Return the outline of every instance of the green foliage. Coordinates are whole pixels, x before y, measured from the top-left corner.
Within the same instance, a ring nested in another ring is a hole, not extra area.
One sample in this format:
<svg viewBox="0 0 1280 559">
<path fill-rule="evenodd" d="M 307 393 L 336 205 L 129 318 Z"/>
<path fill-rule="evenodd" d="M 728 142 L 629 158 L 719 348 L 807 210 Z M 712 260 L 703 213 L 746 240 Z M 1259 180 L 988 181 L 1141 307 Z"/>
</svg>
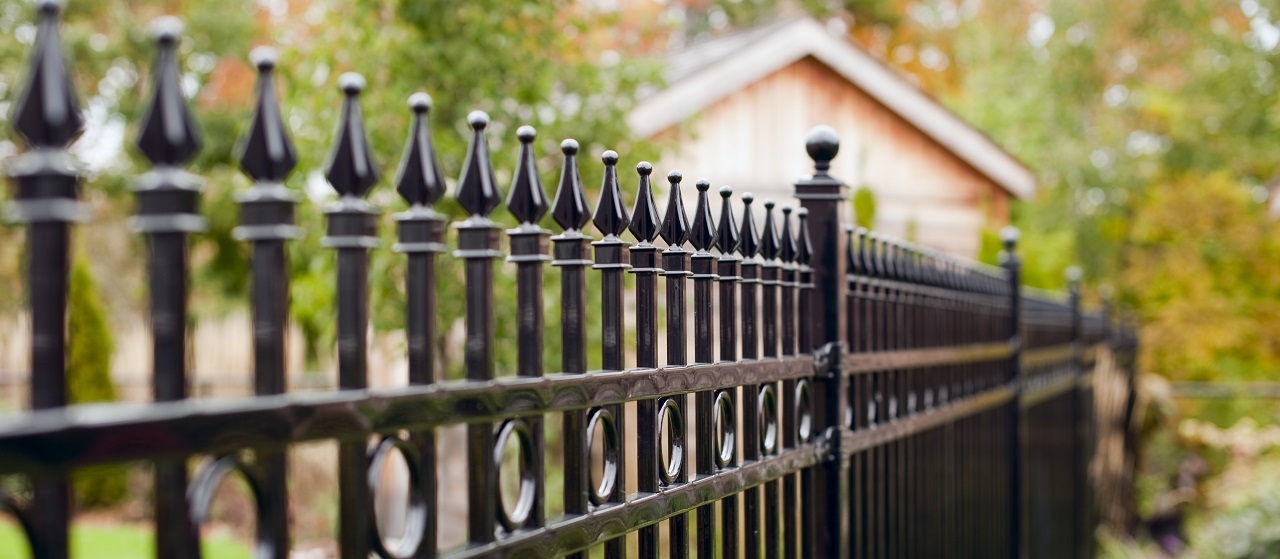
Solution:
<svg viewBox="0 0 1280 559">
<path fill-rule="evenodd" d="M 871 189 L 865 186 L 860 186 L 854 190 L 852 203 L 854 210 L 855 222 L 858 226 L 870 229 L 874 228 L 876 211 L 876 201 L 875 196 Z"/>
<path fill-rule="evenodd" d="M 115 401 L 117 393 L 110 376 L 110 366 L 114 343 L 93 277 L 86 262 L 81 258 L 76 258 L 71 274 L 68 307 L 67 389 L 70 403 L 77 404 Z M 126 467 L 120 465 L 108 465 L 77 470 L 73 477 L 75 496 L 80 506 L 90 508 L 109 507 L 123 502 L 127 495 Z"/>
</svg>

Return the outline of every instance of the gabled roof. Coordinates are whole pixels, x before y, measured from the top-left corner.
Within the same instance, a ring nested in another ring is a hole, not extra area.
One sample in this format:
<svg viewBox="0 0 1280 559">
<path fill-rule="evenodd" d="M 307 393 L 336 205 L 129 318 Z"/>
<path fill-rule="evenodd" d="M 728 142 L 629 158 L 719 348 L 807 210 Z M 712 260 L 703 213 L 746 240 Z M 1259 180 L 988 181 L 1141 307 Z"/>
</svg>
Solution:
<svg viewBox="0 0 1280 559">
<path fill-rule="evenodd" d="M 1036 187 L 1034 175 L 1029 169 L 982 132 L 974 128 L 868 53 L 830 32 L 809 16 L 778 21 L 693 45 L 668 56 L 668 87 L 640 101 L 628 117 L 633 132 L 648 137 L 680 123 L 718 101 L 810 55 L 831 69 L 1017 198 L 1028 198 L 1034 194 Z"/>
</svg>

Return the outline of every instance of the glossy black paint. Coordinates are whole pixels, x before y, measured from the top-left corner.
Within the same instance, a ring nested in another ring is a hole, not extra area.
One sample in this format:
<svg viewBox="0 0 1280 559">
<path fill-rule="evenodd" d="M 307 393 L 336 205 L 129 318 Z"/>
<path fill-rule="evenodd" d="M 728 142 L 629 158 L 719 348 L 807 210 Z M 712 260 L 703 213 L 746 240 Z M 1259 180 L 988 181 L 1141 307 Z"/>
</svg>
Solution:
<svg viewBox="0 0 1280 559">
<path fill-rule="evenodd" d="M 345 98 L 325 176 L 340 196 L 329 208 L 325 245 L 337 250 L 338 391 L 289 394 L 284 360 L 289 292 L 286 242 L 304 233 L 293 224 L 298 196 L 283 184 L 299 160 L 273 89 L 274 52 L 261 48 L 250 57 L 259 72 L 255 111 L 237 158 L 253 184 L 238 196 L 242 216 L 235 236 L 251 244 L 254 397 L 217 402 L 186 399 L 187 236 L 201 229 L 199 178 L 180 170 L 200 149 L 195 119 L 177 86 L 178 22 L 159 19 L 154 86 L 138 145 L 154 168 L 138 179 L 136 228 L 148 238 L 156 404 L 66 408 L 65 331 L 70 224 L 82 218 L 76 168 L 65 148 L 83 125 L 57 37 L 58 2 L 42 0 L 30 78 L 15 109 L 14 126 L 30 148 L 7 165 L 15 188 L 9 210 L 27 227 L 27 282 L 32 321 L 32 408 L 0 426 L 0 474 L 31 477 L 32 500 L 0 494 L 0 509 L 18 518 L 37 558 L 66 558 L 70 502 L 66 476 L 77 467 L 128 461 L 152 463 L 156 473 L 157 556 L 199 556 L 200 531 L 219 483 L 229 475 L 245 480 L 255 504 L 257 556 L 282 559 L 290 553 L 285 452 L 295 442 L 338 442 L 339 550 L 342 557 L 581 557 L 600 544 L 609 558 L 626 554 L 626 534 L 637 531 L 640 557 L 687 557 L 691 541 L 699 557 L 1084 557 L 1092 555 L 1093 514 L 1086 470 L 1092 447 L 1092 390 L 1087 372 L 1104 346 L 1131 369 L 1136 339 L 1081 308 L 1078 287 L 1068 297 L 1020 287 L 1011 237 L 1002 268 L 970 262 L 849 225 L 847 188 L 829 173 L 840 142 L 833 129 L 818 126 L 806 140 L 816 173 L 795 184 L 801 206 L 777 216 L 770 201 L 759 233 L 748 193 L 736 221 L 731 187 L 720 188 L 719 218 L 713 219 L 708 180 L 697 181 L 697 211 L 686 217 L 678 172 L 672 172 L 665 215 L 653 203 L 652 164 L 638 163 L 639 194 L 628 213 L 614 151 L 603 153 L 601 195 L 592 215 L 579 173 L 576 140 L 561 143 L 565 159 L 555 200 L 549 203 L 538 176 L 534 129 L 522 126 L 507 207 L 520 224 L 503 233 L 489 215 L 502 203 L 485 138 L 488 115 L 470 114 L 471 140 L 454 196 L 468 215 L 455 226 L 466 296 L 464 381 L 442 381 L 436 294 L 437 267 L 446 250 L 446 217 L 433 207 L 446 191 L 429 124 L 430 96 L 410 96 L 406 140 L 394 186 L 408 208 L 396 214 L 396 252 L 405 254 L 408 387 L 369 391 L 367 387 L 368 252 L 382 249 L 375 234 L 379 211 L 363 200 L 380 179 L 357 100 L 365 81 L 352 73 L 338 79 Z M 437 451 L 435 429 L 467 424 L 468 546 L 438 550 Z M 376 530 L 373 499 L 388 455 L 399 452 L 410 467 L 409 532 L 394 546 Z M 516 276 L 516 370 L 495 370 L 495 276 L 500 272 Z M 560 270 L 561 370 L 543 371 L 543 272 L 547 260 Z M 546 518 L 546 414 L 563 413 L 564 517 Z M 496 485 L 501 444 L 510 439 L 521 449 L 520 497 L 505 508 Z M 588 371 L 587 317 L 597 311 L 603 324 L 602 371 Z M 594 446 L 606 451 L 606 483 L 594 488 L 586 466 Z M 689 278 L 693 283 L 693 360 L 687 346 Z M 635 274 L 634 315 L 626 306 L 625 274 Z M 549 210 L 562 231 L 553 237 L 538 224 Z M 628 368 L 628 335 L 635 335 L 635 368 Z M 599 271 L 600 287 L 588 296 L 588 273 Z M 660 523 L 668 522 L 669 548 L 660 550 Z M 628 430 L 626 406 L 633 402 L 638 425 Z M 665 277 L 665 307 L 658 306 L 658 275 Z M 602 235 L 595 243 L 583 230 L 590 221 Z M 188 477 L 191 457 L 210 458 Z M 659 336 L 666 336 L 667 358 L 659 363 Z M 662 449 L 663 427 L 676 430 Z"/>
</svg>

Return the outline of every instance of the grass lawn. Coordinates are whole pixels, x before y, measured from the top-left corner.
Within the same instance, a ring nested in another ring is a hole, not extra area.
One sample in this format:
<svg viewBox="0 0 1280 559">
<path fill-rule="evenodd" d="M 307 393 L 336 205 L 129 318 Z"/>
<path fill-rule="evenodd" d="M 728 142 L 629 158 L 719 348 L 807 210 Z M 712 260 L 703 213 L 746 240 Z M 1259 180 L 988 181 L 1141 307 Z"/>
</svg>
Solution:
<svg viewBox="0 0 1280 559">
<path fill-rule="evenodd" d="M 151 527 L 127 524 L 111 525 L 91 525 L 76 525 L 72 528 L 71 557 L 79 559 L 152 559 L 154 555 L 154 539 Z M 250 546 L 223 535 L 208 535 L 203 540 L 203 555 L 205 559 L 249 559 L 251 554 Z M 31 557 L 25 537 L 19 526 L 9 522 L 0 522 L 0 557 L 17 559 Z"/>
</svg>

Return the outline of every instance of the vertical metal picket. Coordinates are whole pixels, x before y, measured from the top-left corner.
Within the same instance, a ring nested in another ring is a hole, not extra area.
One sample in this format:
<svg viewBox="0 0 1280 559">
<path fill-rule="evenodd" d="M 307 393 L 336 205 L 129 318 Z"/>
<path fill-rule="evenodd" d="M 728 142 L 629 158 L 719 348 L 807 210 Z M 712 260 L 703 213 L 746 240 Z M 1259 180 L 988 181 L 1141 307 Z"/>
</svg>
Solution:
<svg viewBox="0 0 1280 559">
<path fill-rule="evenodd" d="M 737 348 L 738 342 L 738 311 L 737 284 L 741 279 L 740 272 L 741 260 L 735 253 L 739 246 L 739 230 L 733 215 L 730 199 L 733 191 L 730 186 L 723 186 L 718 190 L 722 200 L 719 219 L 716 229 L 716 243 L 721 255 L 717 262 L 717 270 L 719 291 L 718 296 L 719 355 L 721 362 L 733 362 L 738 360 Z M 720 427 L 712 434 L 718 444 L 714 445 L 717 471 L 737 467 L 737 447 L 738 387 L 732 387 L 721 391 L 714 396 L 713 421 Z M 739 556 L 738 545 L 738 495 L 729 495 L 721 499 L 721 557 L 735 557 Z M 727 402 L 727 411 L 720 406 L 720 402 Z"/>
<path fill-rule="evenodd" d="M 650 178 L 653 168 L 649 162 L 640 162 L 636 168 L 639 178 L 638 191 L 628 228 L 638 241 L 628 249 L 632 267 L 629 271 L 636 277 L 636 346 L 637 366 L 641 368 L 656 368 L 658 364 L 657 338 L 658 334 L 657 274 L 661 272 L 657 259 L 658 248 L 652 242 L 657 238 L 661 220 L 654 202 Z M 658 425 L 658 400 L 650 398 L 637 401 L 637 476 L 639 492 L 649 494 L 659 492 L 661 461 L 659 443 L 661 426 Z M 661 555 L 658 524 L 653 524 L 640 529 L 638 535 L 638 551 L 640 559 L 656 559 Z"/>
<path fill-rule="evenodd" d="M 138 147 L 155 168 L 137 179 L 134 191 L 137 201 L 137 213 L 131 221 L 134 228 L 147 239 L 150 316 L 152 335 L 153 393 L 155 401 L 175 401 L 187 398 L 187 313 L 189 274 L 187 235 L 205 230 L 206 220 L 198 214 L 202 180 L 180 168 L 195 156 L 202 145 L 195 121 L 182 94 L 176 49 L 182 30 L 181 20 L 163 15 L 150 25 L 158 49 L 152 70 L 153 90 L 137 142 Z M 188 475 L 184 461 L 157 461 L 155 466 L 156 552 L 158 557 L 197 555 L 199 542 L 188 517 L 187 493 Z"/>
<path fill-rule="evenodd" d="M 682 366 L 687 364 L 686 331 L 686 277 L 693 274 L 689 270 L 689 252 L 682 248 L 688 238 L 690 226 L 681 196 L 680 184 L 683 178 L 679 170 L 668 173 L 669 193 L 659 236 L 669 245 L 662 253 L 662 275 L 666 277 L 667 349 L 667 366 Z M 672 559 L 681 559 L 688 556 L 688 515 L 682 512 L 669 520 L 669 542 Z M 680 395 L 669 399 L 680 418 L 678 438 L 682 441 L 688 441 L 685 408 L 686 396 Z M 688 481 L 687 459 L 683 453 L 672 483 L 683 483 Z M 668 426 L 658 425 L 660 430 Z"/>
<path fill-rule="evenodd" d="M 1015 396 L 1009 405 L 1009 482 L 1010 494 L 1009 498 L 1010 520 L 1008 549 L 1011 556 L 1017 558 L 1025 557 L 1022 499 L 1024 483 L 1022 472 L 1024 425 L 1019 401 L 1023 382 L 1021 371 L 1022 342 L 1021 333 L 1021 265 L 1016 253 L 1019 231 L 1010 225 L 1001 232 L 1004 250 L 1001 254 L 1001 265 L 1006 275 L 1006 284 L 1003 290 L 1007 298 L 1006 317 L 1006 331 L 1012 353 L 1007 378 L 1014 390 Z"/>
</svg>

